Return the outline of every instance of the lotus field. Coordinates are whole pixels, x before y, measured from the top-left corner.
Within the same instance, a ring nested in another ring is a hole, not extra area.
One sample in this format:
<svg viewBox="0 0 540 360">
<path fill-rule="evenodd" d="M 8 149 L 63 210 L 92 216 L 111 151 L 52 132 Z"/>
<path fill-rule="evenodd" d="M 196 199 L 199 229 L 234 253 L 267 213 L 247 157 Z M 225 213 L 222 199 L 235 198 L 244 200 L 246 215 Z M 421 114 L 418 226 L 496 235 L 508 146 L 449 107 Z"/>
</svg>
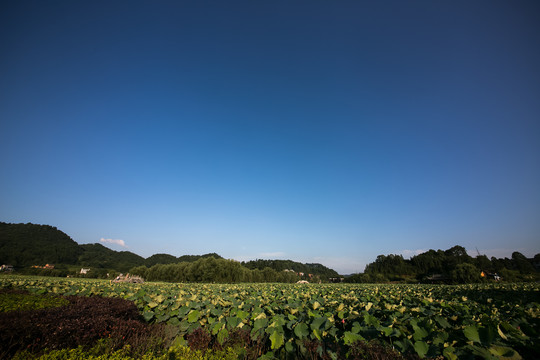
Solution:
<svg viewBox="0 0 540 360">
<path fill-rule="evenodd" d="M 317 344 L 317 351 L 321 357 L 336 358 L 336 348 L 346 348 L 358 341 L 378 340 L 403 353 L 416 354 L 420 357 L 436 357 L 449 359 L 476 358 L 540 359 L 540 287 L 537 283 L 521 284 L 501 283 L 453 286 L 437 285 L 267 284 L 175 284 L 169 283 L 115 284 L 105 280 L 71 279 L 4 276 L 0 278 L 0 286 L 25 289 L 35 293 L 53 293 L 65 295 L 120 297 L 135 302 L 146 322 L 166 323 L 179 329 L 181 338 L 201 327 L 219 341 L 225 339 L 231 331 L 237 328 L 247 329 L 253 339 L 264 339 L 264 356 L 282 358 L 306 353 L 306 343 Z"/>
</svg>

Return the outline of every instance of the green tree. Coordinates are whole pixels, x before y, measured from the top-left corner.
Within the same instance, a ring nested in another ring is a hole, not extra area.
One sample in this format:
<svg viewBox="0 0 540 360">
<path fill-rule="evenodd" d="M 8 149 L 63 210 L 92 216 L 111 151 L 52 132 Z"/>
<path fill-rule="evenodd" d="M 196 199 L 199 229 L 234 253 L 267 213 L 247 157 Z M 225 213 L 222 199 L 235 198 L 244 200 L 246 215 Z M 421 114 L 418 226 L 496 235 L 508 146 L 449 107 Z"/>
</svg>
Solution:
<svg viewBox="0 0 540 360">
<path fill-rule="evenodd" d="M 465 248 L 457 245 L 449 249 L 444 252 L 446 256 L 444 267 L 445 273 L 450 273 L 456 268 L 458 264 L 467 263 L 473 263 L 472 259 L 467 253 Z"/>
<path fill-rule="evenodd" d="M 512 260 L 514 268 L 518 270 L 521 274 L 531 274 L 535 272 L 535 270 L 532 264 L 531 263 L 524 255 L 519 252 L 513 252 L 512 255 Z"/>
<path fill-rule="evenodd" d="M 475 266 L 483 271 L 493 271 L 493 266 L 491 261 L 490 261 L 486 255 L 478 255 L 474 260 L 474 262 Z"/>
<path fill-rule="evenodd" d="M 440 250 L 430 250 L 426 252 L 415 256 L 411 260 L 412 265 L 417 275 L 417 278 L 421 278 L 427 275 L 432 274 L 439 274 L 445 272 L 444 266 L 446 259 L 446 255 L 444 251 Z"/>
<path fill-rule="evenodd" d="M 147 279 L 147 274 L 149 269 L 146 266 L 142 265 L 144 266 L 140 266 L 132 268 L 130 271 L 131 274 L 139 276 L 145 279 Z"/>
<path fill-rule="evenodd" d="M 477 267 L 472 264 L 468 263 L 462 263 L 457 265 L 455 269 L 452 272 L 452 280 L 457 283 L 475 283 L 481 281 L 481 271 Z"/>
<path fill-rule="evenodd" d="M 66 234 L 55 227 L 47 225 L 25 224 L 12 224 L 0 222 L 0 264 L 10 264 L 17 268 L 28 267 L 33 265 L 58 264 L 76 264 L 79 256 L 83 252 L 78 244 Z"/>
<path fill-rule="evenodd" d="M 374 263 L 368 264 L 365 269 L 364 273 L 375 274 L 382 274 L 386 277 L 394 278 L 395 277 L 400 277 L 404 275 L 408 275 L 413 274 L 413 268 L 404 260 L 402 255 L 391 254 L 386 256 L 384 255 L 379 255 Z"/>
<path fill-rule="evenodd" d="M 168 264 L 177 263 L 178 259 L 172 255 L 166 254 L 155 254 L 145 259 L 145 265 L 149 267 L 158 264 Z"/>
</svg>

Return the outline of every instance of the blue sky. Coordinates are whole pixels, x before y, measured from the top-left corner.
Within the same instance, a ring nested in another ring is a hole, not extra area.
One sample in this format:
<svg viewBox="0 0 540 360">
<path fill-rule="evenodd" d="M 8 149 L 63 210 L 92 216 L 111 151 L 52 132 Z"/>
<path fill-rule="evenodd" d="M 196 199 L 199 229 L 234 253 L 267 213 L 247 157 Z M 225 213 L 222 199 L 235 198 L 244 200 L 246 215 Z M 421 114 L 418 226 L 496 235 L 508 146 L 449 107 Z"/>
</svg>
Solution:
<svg viewBox="0 0 540 360">
<path fill-rule="evenodd" d="M 159 252 L 179 255 L 215 252 L 232 259 L 278 258 L 321 263 L 344 273 L 360 272 L 380 254 L 403 254 L 406 258 L 420 251 L 463 245 L 469 252 L 504 257 L 517 250 L 530 257 L 540 251 L 540 5 L 537 1 L 225 1 L 47 1 L 3 1 L 0 10 L 0 221 L 56 225 L 79 243 L 124 240 L 105 244 L 116 250 L 126 249 L 146 257 Z"/>
</svg>

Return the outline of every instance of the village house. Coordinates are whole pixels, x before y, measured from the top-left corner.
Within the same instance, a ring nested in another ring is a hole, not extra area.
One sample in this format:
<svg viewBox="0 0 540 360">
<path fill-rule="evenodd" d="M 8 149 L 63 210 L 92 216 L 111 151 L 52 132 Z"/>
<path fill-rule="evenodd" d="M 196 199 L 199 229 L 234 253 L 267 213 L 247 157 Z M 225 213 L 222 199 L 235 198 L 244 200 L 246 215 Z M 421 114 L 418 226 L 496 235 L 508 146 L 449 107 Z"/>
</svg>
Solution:
<svg viewBox="0 0 540 360">
<path fill-rule="evenodd" d="M 10 272 L 14 271 L 14 267 L 11 265 L 9 265 L 5 264 L 0 267 L 0 271 Z"/>
</svg>

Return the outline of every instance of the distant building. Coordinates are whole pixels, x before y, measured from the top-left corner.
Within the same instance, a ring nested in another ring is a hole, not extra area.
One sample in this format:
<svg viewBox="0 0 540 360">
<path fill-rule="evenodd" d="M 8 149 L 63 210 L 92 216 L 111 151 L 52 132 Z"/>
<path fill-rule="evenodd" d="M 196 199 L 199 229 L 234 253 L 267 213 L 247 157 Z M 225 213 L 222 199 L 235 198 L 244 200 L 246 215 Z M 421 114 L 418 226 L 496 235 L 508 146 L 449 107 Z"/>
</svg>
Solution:
<svg viewBox="0 0 540 360">
<path fill-rule="evenodd" d="M 0 271 L 10 272 L 14 271 L 14 267 L 11 265 L 3 265 L 0 267 Z"/>
<path fill-rule="evenodd" d="M 482 270 L 481 274 L 480 274 L 482 278 L 485 278 L 494 280 L 498 281 L 500 280 L 500 276 L 496 273 L 487 273 L 483 271 Z"/>
<path fill-rule="evenodd" d="M 499 281 L 501 279 L 499 275 L 496 273 L 492 274 L 487 274 L 488 278 L 491 279 L 496 280 L 494 281 Z"/>
<path fill-rule="evenodd" d="M 31 266 L 32 268 L 45 269 L 54 269 L 55 267 L 55 265 L 51 264 L 47 264 L 44 266 L 35 265 Z"/>
</svg>

